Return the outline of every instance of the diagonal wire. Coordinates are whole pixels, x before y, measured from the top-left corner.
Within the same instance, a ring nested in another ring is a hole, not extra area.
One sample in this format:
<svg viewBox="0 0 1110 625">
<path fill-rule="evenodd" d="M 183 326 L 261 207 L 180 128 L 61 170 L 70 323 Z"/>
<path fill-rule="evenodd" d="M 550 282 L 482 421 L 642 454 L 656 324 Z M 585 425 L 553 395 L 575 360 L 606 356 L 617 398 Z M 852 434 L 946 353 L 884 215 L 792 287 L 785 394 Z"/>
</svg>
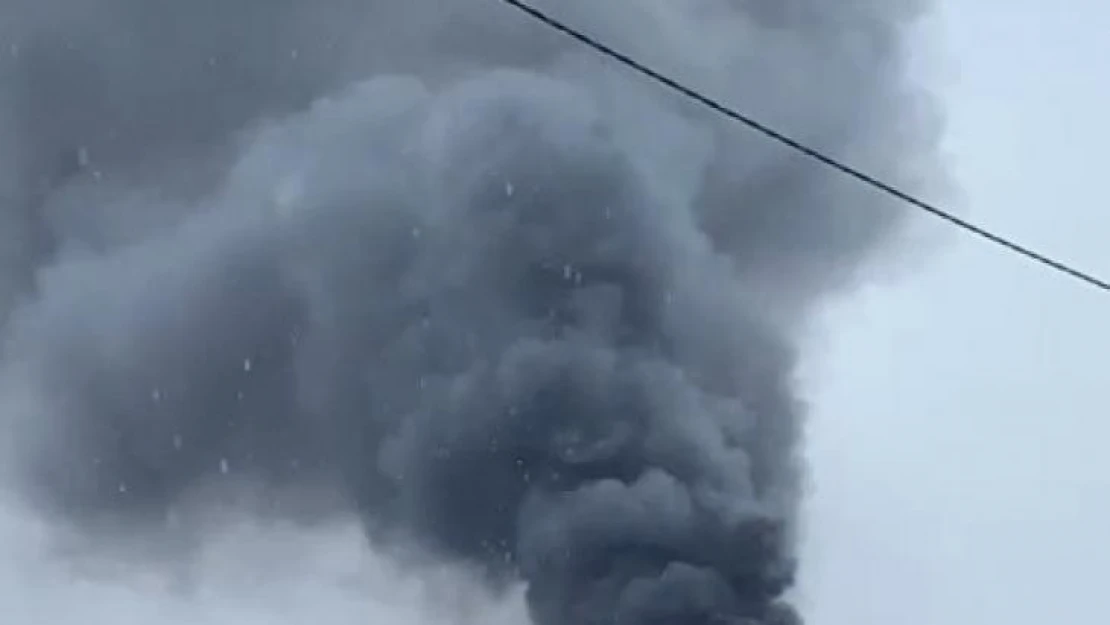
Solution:
<svg viewBox="0 0 1110 625">
<path fill-rule="evenodd" d="M 821 163 L 984 240 L 1096 288 L 1110 292 L 1110 282 L 992 231 L 960 217 L 949 211 L 932 204 L 805 144 L 775 129 L 729 107 L 673 79 L 559 20 L 521 0 L 498 0 L 553 29 L 647 77 L 707 107 Z"/>
</svg>

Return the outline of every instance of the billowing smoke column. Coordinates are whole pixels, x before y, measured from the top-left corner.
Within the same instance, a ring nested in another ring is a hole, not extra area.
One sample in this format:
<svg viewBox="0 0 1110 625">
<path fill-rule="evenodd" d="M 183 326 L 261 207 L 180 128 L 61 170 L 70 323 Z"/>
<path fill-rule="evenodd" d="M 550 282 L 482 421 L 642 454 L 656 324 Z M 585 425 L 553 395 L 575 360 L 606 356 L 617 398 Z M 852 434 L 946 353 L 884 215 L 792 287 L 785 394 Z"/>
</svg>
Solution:
<svg viewBox="0 0 1110 625">
<path fill-rule="evenodd" d="M 793 579 L 801 405 L 792 388 L 796 331 L 823 296 L 852 282 L 862 262 L 900 220 L 896 207 L 865 189 L 703 111 L 492 1 L 171 0 L 1 0 L 0 5 L 0 297 L 4 322 L 4 408 L 18 483 L 35 505 L 79 524 L 105 518 L 160 521 L 200 488 L 236 479 L 281 489 L 325 484 L 362 512 L 368 531 L 405 535 L 444 557 L 482 563 L 494 579 L 523 579 L 536 620 L 543 625 L 792 622 L 779 600 Z M 916 11 L 908 3 L 885 0 L 550 0 L 536 4 L 712 94 L 897 183 L 919 184 L 935 170 L 928 104 L 905 79 L 903 40 Z"/>
</svg>

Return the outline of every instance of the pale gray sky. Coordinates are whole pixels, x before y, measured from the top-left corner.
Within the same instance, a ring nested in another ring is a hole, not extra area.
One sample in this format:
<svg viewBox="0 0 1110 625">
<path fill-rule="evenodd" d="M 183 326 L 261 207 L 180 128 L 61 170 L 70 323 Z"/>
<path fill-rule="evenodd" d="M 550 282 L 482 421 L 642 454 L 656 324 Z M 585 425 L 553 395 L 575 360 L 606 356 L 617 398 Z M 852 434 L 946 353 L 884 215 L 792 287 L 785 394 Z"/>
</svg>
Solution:
<svg viewBox="0 0 1110 625">
<path fill-rule="evenodd" d="M 809 450 L 814 478 L 804 589 L 811 623 L 818 625 L 957 625 L 1099 622 L 1110 609 L 1105 589 L 1110 564 L 1110 458 L 1103 455 L 1110 430 L 1105 407 L 1110 378 L 1103 361 L 1110 350 L 1110 297 L 955 233 L 921 270 L 903 277 L 896 286 L 873 287 L 830 312 L 808 377 L 815 409 Z M 968 217 L 1104 276 L 1110 276 L 1110 212 L 1105 205 L 1106 146 L 1110 144 L 1110 93 L 1105 66 L 1110 54 L 1110 10 L 1098 0 L 1054 4 L 1030 0 L 963 2 L 947 0 L 931 26 L 933 63 L 942 65 L 940 91 L 948 120 L 947 147 Z"/>
</svg>

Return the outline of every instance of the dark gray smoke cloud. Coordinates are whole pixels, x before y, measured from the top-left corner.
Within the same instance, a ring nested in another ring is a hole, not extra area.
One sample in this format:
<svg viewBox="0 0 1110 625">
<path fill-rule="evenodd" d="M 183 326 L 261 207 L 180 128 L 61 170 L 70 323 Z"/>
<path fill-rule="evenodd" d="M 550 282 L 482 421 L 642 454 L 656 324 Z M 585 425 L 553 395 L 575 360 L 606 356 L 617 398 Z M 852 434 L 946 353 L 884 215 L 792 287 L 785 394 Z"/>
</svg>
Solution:
<svg viewBox="0 0 1110 625">
<path fill-rule="evenodd" d="M 524 579 L 534 617 L 543 625 L 791 622 L 780 600 L 794 574 L 793 540 L 802 475 L 798 446 L 803 408 L 793 389 L 796 331 L 822 297 L 847 285 L 900 221 L 901 212 L 882 198 L 693 106 L 490 1 L 216 0 L 1 0 L 0 13 L 0 294 L 4 323 L 4 381 L 19 484 L 36 505 L 78 523 L 103 517 L 162 520 L 200 487 L 234 479 L 284 487 L 327 484 L 360 510 L 370 531 L 402 532 L 445 557 L 480 562 L 495 579 Z M 904 39 L 917 8 L 888 0 L 549 1 L 536 4 L 788 132 L 911 188 L 934 175 L 930 105 L 905 78 Z"/>
</svg>

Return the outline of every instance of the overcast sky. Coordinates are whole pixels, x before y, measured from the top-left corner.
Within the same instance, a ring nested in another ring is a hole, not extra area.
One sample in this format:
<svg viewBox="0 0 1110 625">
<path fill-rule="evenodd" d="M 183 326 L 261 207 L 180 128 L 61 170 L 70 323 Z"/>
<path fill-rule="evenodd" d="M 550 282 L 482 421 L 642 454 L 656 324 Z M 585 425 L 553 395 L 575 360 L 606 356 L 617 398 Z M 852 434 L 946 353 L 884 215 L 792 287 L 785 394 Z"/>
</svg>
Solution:
<svg viewBox="0 0 1110 625">
<path fill-rule="evenodd" d="M 809 451 L 814 478 L 804 589 L 811 623 L 823 625 L 1031 624 L 1102 621 L 1110 610 L 1106 586 L 1110 567 L 1110 455 L 1104 455 L 1110 424 L 1106 407 L 1110 378 L 1105 359 L 1110 350 L 1110 297 L 968 238 L 952 234 L 924 269 L 903 277 L 896 286 L 875 287 L 830 311 L 808 377 L 815 408 Z M 931 25 L 933 77 L 939 79 L 949 125 L 946 143 L 967 214 L 979 222 L 1105 276 L 1110 276 L 1110 211 L 1106 205 L 1110 94 L 1105 65 L 1110 56 L 1110 10 L 1100 0 L 1077 0 L 1055 4 L 1035 0 L 948 2 Z"/>
</svg>

